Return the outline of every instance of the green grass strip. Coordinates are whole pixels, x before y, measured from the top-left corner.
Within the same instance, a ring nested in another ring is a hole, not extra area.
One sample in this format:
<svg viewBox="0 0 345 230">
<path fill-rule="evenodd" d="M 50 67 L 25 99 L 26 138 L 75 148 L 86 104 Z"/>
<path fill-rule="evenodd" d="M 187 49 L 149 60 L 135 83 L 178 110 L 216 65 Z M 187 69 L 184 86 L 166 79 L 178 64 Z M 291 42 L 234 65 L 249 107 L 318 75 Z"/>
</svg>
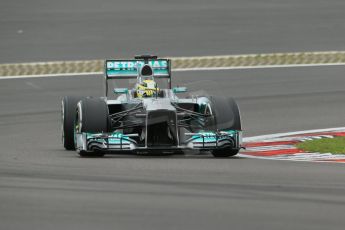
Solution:
<svg viewBox="0 0 345 230">
<path fill-rule="evenodd" d="M 299 143 L 295 146 L 298 146 L 296 147 L 307 152 L 317 152 L 324 153 L 341 154 L 345 154 L 345 137 L 336 137 L 332 138 L 326 138 L 314 140 L 307 141 Z"/>
</svg>

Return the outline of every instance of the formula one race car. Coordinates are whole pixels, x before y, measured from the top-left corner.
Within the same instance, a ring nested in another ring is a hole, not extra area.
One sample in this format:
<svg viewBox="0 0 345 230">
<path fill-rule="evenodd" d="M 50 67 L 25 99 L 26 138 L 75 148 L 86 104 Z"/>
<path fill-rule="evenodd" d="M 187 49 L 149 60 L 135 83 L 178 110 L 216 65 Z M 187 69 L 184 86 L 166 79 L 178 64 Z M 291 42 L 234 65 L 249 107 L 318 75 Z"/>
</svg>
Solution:
<svg viewBox="0 0 345 230">
<path fill-rule="evenodd" d="M 85 97 L 65 96 L 62 101 L 62 137 L 64 148 L 68 150 L 76 150 L 82 157 L 102 156 L 109 153 L 115 154 L 124 152 L 142 154 L 166 154 L 183 153 L 184 150 L 209 151 L 216 157 L 225 157 L 232 156 L 238 153 L 242 146 L 242 135 L 240 114 L 236 102 L 231 98 L 215 96 L 200 96 L 190 95 L 184 98 L 180 95 L 186 94 L 187 89 L 183 87 L 171 87 L 171 59 L 158 59 L 157 56 L 142 55 L 130 60 L 105 60 L 105 97 Z M 114 88 L 114 83 L 118 86 L 120 82 L 125 82 L 126 88 Z"/>
</svg>

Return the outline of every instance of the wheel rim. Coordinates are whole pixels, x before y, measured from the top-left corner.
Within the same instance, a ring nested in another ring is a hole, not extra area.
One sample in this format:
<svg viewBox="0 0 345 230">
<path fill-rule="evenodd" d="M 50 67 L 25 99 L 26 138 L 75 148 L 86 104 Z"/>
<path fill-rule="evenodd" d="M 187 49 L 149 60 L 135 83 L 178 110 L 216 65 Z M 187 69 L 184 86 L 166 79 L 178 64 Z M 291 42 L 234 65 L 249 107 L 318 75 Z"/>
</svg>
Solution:
<svg viewBox="0 0 345 230">
<path fill-rule="evenodd" d="M 73 134 L 74 138 L 74 142 L 76 148 L 77 145 L 77 139 L 76 134 L 79 130 L 79 113 L 77 109 L 76 116 L 76 117 L 74 125 L 74 132 Z"/>
<path fill-rule="evenodd" d="M 74 126 L 74 134 L 73 132 L 74 138 L 74 142 L 76 148 L 77 146 L 77 139 L 76 134 L 81 132 L 82 126 L 82 118 L 81 107 L 80 103 L 78 103 L 77 108 L 75 121 Z"/>
</svg>

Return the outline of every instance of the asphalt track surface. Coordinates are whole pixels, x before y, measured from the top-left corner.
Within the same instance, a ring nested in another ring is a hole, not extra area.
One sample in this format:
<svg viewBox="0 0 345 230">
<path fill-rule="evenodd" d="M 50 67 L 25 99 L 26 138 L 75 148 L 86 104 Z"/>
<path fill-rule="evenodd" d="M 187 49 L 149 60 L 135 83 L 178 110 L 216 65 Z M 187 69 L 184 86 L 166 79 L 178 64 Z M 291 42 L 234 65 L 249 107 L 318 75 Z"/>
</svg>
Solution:
<svg viewBox="0 0 345 230">
<path fill-rule="evenodd" d="M 121 155 L 95 159 L 78 158 L 73 151 L 64 151 L 60 141 L 60 100 L 62 95 L 101 95 L 102 79 L 100 76 L 66 77 L 1 80 L 0 89 L 0 148 L 0 229 L 201 229 L 343 229 L 345 205 L 345 179 L 342 164 L 271 161 L 239 158 L 216 159 L 209 155 L 184 155 L 161 157 Z M 344 118 L 345 80 L 343 76 L 345 67 L 310 67 L 304 68 L 269 69 L 238 71 L 175 72 L 174 83 L 181 85 L 202 87 L 208 93 L 233 95 L 240 104 L 246 136 L 304 129 L 344 126 Z"/>
<path fill-rule="evenodd" d="M 163 56 L 183 56 L 280 52 L 338 50 L 345 50 L 344 38 L 345 24 L 345 1 L 341 0 L 230 0 L 168 0 L 164 1 L 150 0 L 33 0 L 2 0 L 0 4 L 0 63 L 34 61 L 83 59 L 101 59 L 111 57 L 127 57 L 146 52 L 153 53 Z"/>
<path fill-rule="evenodd" d="M 216 159 L 209 155 L 193 155 L 162 157 L 131 156 L 125 155 L 94 159 L 77 158 L 74 152 L 63 151 L 60 140 L 60 98 L 65 95 L 101 95 L 102 82 L 98 76 L 70 77 L 0 80 L 0 229 L 233 229 L 343 229 L 345 224 L 345 184 L 343 164 L 273 161 L 240 158 Z M 0 63 L 6 62 L 127 57 L 147 51 L 169 56 L 179 56 L 290 51 L 343 50 L 345 1 L 302 1 L 298 0 L 282 1 L 176 1 L 117 1 L 115 6 L 111 1 L 33 1 L 13 0 L 0 2 Z M 241 109 L 246 136 L 310 129 L 344 126 L 345 108 L 345 67 L 310 67 L 296 68 L 175 73 L 174 83 L 210 93 L 232 95 L 238 100 Z"/>
</svg>

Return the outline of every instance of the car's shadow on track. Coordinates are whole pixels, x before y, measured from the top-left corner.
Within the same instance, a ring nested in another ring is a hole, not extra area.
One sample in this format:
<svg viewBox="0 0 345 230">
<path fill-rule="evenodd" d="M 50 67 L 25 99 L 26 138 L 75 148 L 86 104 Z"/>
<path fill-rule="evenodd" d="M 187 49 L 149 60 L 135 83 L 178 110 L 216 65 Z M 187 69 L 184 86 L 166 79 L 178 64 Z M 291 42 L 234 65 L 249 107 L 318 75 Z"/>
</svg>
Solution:
<svg viewBox="0 0 345 230">
<path fill-rule="evenodd" d="M 238 156 L 226 157 L 219 157 L 215 158 L 212 154 L 182 154 L 162 155 L 142 155 L 120 154 L 117 154 L 113 155 L 105 155 L 104 158 L 127 158 L 146 159 L 245 159 L 243 158 Z"/>
<path fill-rule="evenodd" d="M 166 154 L 135 154 L 127 153 L 107 154 L 102 157 L 80 157 L 77 153 L 73 151 L 68 151 L 62 150 L 58 152 L 64 152 L 68 154 L 61 155 L 65 158 L 65 157 L 70 158 L 91 159 L 145 159 L 227 159 L 231 160 L 238 159 L 245 159 L 245 158 L 235 155 L 236 156 L 226 157 L 215 157 L 210 153 L 198 153 Z"/>
<path fill-rule="evenodd" d="M 120 154 L 116 155 L 106 155 L 103 157 L 85 157 L 73 156 L 82 159 L 168 159 L 217 159 L 227 159 L 231 160 L 238 159 L 245 159 L 242 157 L 237 156 L 227 157 L 218 157 L 216 158 L 211 155 L 163 155 L 141 155 Z"/>
</svg>

